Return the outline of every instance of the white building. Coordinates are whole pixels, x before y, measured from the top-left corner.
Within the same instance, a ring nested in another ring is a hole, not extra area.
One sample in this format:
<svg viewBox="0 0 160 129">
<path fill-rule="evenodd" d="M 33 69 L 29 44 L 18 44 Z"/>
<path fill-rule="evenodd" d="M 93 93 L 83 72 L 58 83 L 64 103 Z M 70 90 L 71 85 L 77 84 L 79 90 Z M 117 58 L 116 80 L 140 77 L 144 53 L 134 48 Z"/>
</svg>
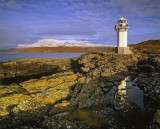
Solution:
<svg viewBox="0 0 160 129">
<path fill-rule="evenodd" d="M 130 51 L 128 45 L 128 31 L 129 27 L 127 21 L 127 19 L 123 18 L 122 16 L 118 21 L 118 25 L 115 25 L 115 29 L 117 33 L 117 42 L 116 53 L 121 54 L 130 54 Z"/>
</svg>

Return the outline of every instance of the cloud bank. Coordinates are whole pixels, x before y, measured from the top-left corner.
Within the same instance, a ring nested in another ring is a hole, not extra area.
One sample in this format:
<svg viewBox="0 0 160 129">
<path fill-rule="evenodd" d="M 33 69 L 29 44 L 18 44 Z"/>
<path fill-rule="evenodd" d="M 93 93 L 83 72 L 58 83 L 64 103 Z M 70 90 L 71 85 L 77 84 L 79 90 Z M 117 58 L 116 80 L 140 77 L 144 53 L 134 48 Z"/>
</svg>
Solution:
<svg viewBox="0 0 160 129">
<path fill-rule="evenodd" d="M 141 1 L 137 0 L 44 0 L 37 0 L 39 1 L 31 0 L 0 0 L 0 48 L 7 48 L 16 46 L 19 44 L 31 44 L 45 38 L 59 39 L 74 40 L 87 40 L 94 43 L 101 44 L 112 45 L 116 45 L 116 33 L 114 30 L 114 26 L 119 18 L 123 16 L 127 19 L 130 27 L 129 32 L 129 43 L 139 43 L 139 42 L 151 39 L 160 39 L 160 1 L 158 0 L 145 0 Z"/>
</svg>

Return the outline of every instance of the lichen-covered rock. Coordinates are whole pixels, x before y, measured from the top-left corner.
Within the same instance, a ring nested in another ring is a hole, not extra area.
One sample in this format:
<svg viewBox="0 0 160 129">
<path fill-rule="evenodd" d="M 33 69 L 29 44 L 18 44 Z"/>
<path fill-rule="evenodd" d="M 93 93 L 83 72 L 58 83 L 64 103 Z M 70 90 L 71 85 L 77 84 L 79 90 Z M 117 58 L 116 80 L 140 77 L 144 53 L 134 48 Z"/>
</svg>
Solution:
<svg viewBox="0 0 160 129">
<path fill-rule="evenodd" d="M 14 107 L 12 111 L 16 116 L 18 119 L 22 119 L 24 122 L 27 121 L 33 120 L 37 120 L 44 117 L 49 108 L 48 105 L 46 105 L 33 99 L 29 100 L 25 99 L 27 100 L 25 100 L 21 102 L 16 106 Z"/>
<path fill-rule="evenodd" d="M 11 94 L 20 93 L 28 93 L 24 90 L 26 89 L 24 89 L 20 86 L 16 84 L 12 84 L 8 86 L 4 85 L 0 85 L 0 97 L 6 96 Z"/>
<path fill-rule="evenodd" d="M 67 72 L 69 73 L 65 73 L 61 74 L 63 73 L 58 74 L 45 78 L 38 79 L 34 79 L 21 83 L 20 85 L 30 93 L 41 92 L 46 91 L 48 89 L 52 88 L 60 90 L 73 85 L 76 83 L 77 76 L 71 72 Z"/>
<path fill-rule="evenodd" d="M 31 116 L 32 118 L 36 116 L 37 117 L 41 116 L 42 114 L 44 115 L 47 111 L 49 107 L 48 106 L 53 104 L 58 101 L 65 98 L 69 95 L 71 87 L 73 87 L 76 83 L 77 77 L 74 73 L 70 72 L 65 72 L 67 73 L 61 73 L 39 79 L 36 79 L 24 82 L 19 85 L 21 86 L 15 85 L 13 85 L 2 88 L 0 90 L 2 94 L 0 98 L 0 116 L 2 116 L 6 115 L 10 113 L 18 114 L 18 116 Z"/>
<path fill-rule="evenodd" d="M 74 62 L 76 65 L 76 69 L 79 68 L 79 70 L 78 71 L 82 73 L 87 73 L 87 77 L 90 77 L 95 80 L 96 79 L 98 79 L 100 77 L 106 78 L 107 77 L 112 77 L 118 74 L 123 74 L 127 72 L 128 71 L 128 67 L 131 66 L 135 65 L 138 61 L 139 55 L 118 55 L 114 54 L 96 53 L 88 53 L 84 55 L 83 55 L 78 58 L 76 58 L 75 57 Z"/>
<path fill-rule="evenodd" d="M 30 59 L 14 60 L 7 62 L 0 62 L 0 75 L 1 79 L 0 92 L 0 128 L 48 128 L 52 129 L 65 128 L 92 128 L 82 123 L 81 119 L 77 118 L 75 113 L 75 117 L 76 120 L 66 119 L 66 114 L 76 110 L 76 108 L 91 108 L 90 111 L 97 107 L 97 115 L 100 115 L 109 122 L 109 128 L 123 128 L 142 127 L 143 121 L 143 117 L 139 116 L 141 113 L 140 109 L 135 104 L 127 103 L 120 108 L 117 107 L 107 99 L 102 97 L 102 93 L 110 90 L 112 86 L 116 86 L 120 84 L 123 79 L 129 74 L 137 76 L 138 85 L 144 90 L 146 96 L 150 96 L 149 102 L 156 102 L 155 109 L 159 108 L 160 100 L 160 85 L 159 62 L 159 57 L 153 57 L 153 59 L 149 59 L 149 56 L 133 55 L 121 55 L 110 53 L 111 54 L 104 53 L 89 53 L 73 59 Z M 81 112 L 85 119 L 86 115 L 85 112 Z M 22 79 L 27 77 L 27 80 Z M 135 121 L 136 127 L 134 124 Z"/>
<path fill-rule="evenodd" d="M 32 99 L 29 95 L 25 95 L 21 93 L 20 94 L 16 94 L 10 95 L 3 97 L 0 98 L 0 116 L 8 115 L 11 111 L 12 113 L 15 106 L 16 106 L 20 103 L 24 101 L 24 102 L 28 100 L 32 100 Z"/>
<path fill-rule="evenodd" d="M 12 60 L 8 62 L 4 62 L 0 64 L 0 79 L 2 82 L 3 83 L 7 83 L 7 80 L 3 80 L 6 78 L 13 78 L 22 76 L 24 77 L 31 76 L 35 75 L 36 78 L 36 75 L 40 76 L 52 74 L 59 72 L 69 71 L 71 68 L 71 59 L 67 58 L 59 59 L 52 59 L 34 58 L 27 58 L 25 59 Z M 14 79 L 13 81 L 14 83 L 16 79 Z"/>
<path fill-rule="evenodd" d="M 60 103 L 55 104 L 51 109 L 50 108 L 49 115 L 59 114 L 58 113 L 64 112 L 68 110 L 72 107 L 71 103 L 67 101 L 63 101 Z"/>
<path fill-rule="evenodd" d="M 84 76 L 78 78 L 78 83 L 83 83 L 81 84 L 85 83 L 86 79 L 86 77 Z"/>
</svg>

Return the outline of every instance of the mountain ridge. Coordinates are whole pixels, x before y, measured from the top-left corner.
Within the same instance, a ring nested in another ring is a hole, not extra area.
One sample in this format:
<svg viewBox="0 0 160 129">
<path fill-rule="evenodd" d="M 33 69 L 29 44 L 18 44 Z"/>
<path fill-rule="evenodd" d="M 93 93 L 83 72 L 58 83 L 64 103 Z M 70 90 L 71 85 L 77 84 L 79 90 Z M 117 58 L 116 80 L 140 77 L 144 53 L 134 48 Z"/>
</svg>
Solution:
<svg viewBox="0 0 160 129">
<path fill-rule="evenodd" d="M 22 44 L 20 44 L 16 47 L 19 48 L 26 48 L 41 47 L 62 47 L 60 46 L 67 47 L 98 47 L 107 46 L 111 46 L 111 45 L 95 44 L 88 41 L 84 41 L 72 40 L 65 40 L 49 39 L 42 39 L 37 42 L 33 44 L 28 45 Z"/>
</svg>

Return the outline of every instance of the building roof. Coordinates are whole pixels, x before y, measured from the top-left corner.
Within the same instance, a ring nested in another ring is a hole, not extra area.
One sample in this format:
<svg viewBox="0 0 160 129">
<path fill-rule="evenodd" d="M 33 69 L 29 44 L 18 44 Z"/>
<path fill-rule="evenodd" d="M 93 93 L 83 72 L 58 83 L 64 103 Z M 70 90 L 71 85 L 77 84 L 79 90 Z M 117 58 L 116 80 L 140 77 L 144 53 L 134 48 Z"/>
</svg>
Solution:
<svg viewBox="0 0 160 129">
<path fill-rule="evenodd" d="M 118 20 L 128 20 L 122 17 Z"/>
</svg>

